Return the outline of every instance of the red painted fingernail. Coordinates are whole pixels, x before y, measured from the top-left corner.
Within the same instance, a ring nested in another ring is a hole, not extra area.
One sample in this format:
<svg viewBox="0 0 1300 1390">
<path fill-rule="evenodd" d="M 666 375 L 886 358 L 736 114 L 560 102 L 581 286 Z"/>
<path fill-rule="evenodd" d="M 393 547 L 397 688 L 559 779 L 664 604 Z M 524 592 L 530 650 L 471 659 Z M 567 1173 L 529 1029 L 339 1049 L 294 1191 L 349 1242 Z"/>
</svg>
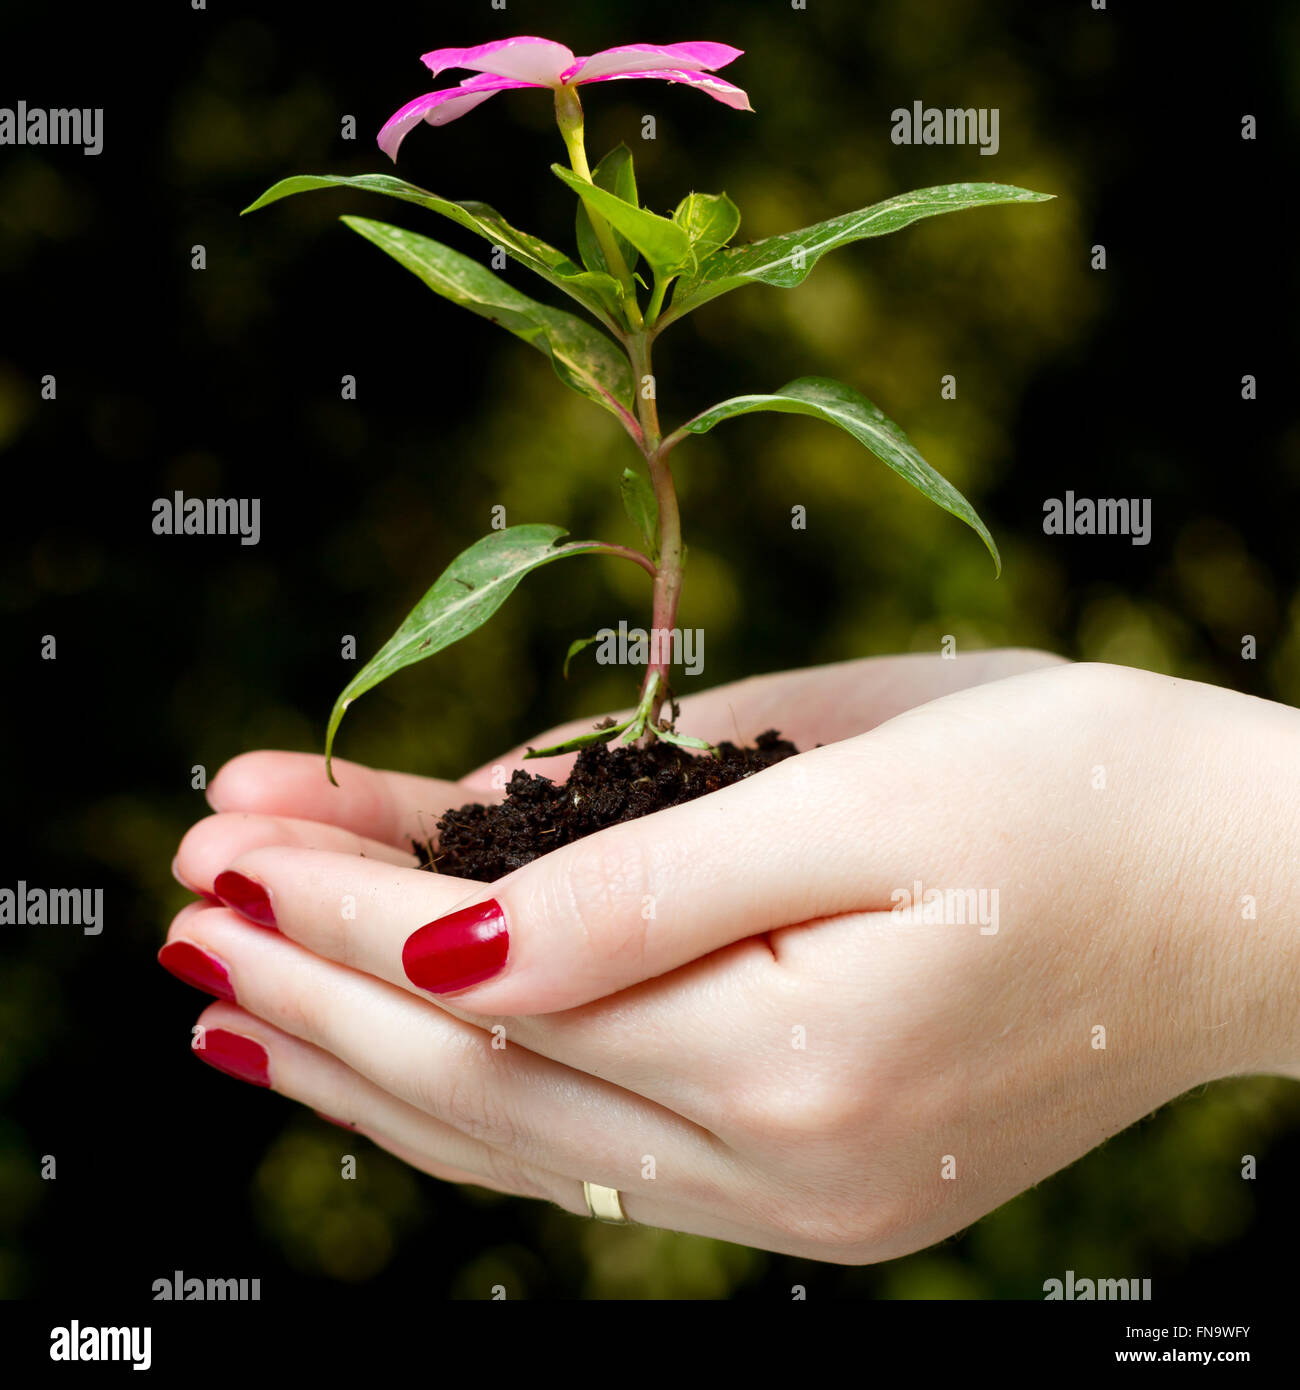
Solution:
<svg viewBox="0 0 1300 1390">
<path fill-rule="evenodd" d="M 240 873 L 227 870 L 218 875 L 214 882 L 214 891 L 223 904 L 259 926 L 276 930 L 276 922 L 268 891 L 263 885 Z"/>
<path fill-rule="evenodd" d="M 493 898 L 433 920 L 408 937 L 403 949 L 403 965 L 408 978 L 419 987 L 438 994 L 465 989 L 497 974 L 506 963 L 509 941 L 503 910 Z"/>
<path fill-rule="evenodd" d="M 193 1049 L 201 1059 L 222 1072 L 262 1087 L 270 1087 L 268 1055 L 264 1047 L 253 1039 L 224 1029 L 204 1029 L 197 1035 Z"/>
<path fill-rule="evenodd" d="M 336 1118 L 319 1111 L 313 1111 L 318 1117 L 332 1124 L 350 1131 L 354 1130 L 354 1125 L 350 1122 Z"/>
<path fill-rule="evenodd" d="M 228 969 L 219 959 L 188 941 L 176 940 L 164 945 L 158 953 L 158 962 L 177 978 L 194 987 L 227 1000 L 235 1001 L 235 993 L 230 983 Z"/>
</svg>

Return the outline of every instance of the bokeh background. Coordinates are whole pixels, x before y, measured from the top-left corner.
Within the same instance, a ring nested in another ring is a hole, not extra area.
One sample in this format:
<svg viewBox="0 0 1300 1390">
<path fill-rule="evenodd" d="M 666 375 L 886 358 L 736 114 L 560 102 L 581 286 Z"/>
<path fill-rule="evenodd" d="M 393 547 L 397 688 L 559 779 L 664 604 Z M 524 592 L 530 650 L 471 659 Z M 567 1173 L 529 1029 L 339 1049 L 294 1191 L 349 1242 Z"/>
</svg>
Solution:
<svg viewBox="0 0 1300 1390">
<path fill-rule="evenodd" d="M 237 211 L 284 174 L 383 170 L 372 136 L 392 110 L 428 87 L 417 55 L 428 48 L 540 32 L 584 52 L 630 40 L 722 39 L 748 51 L 731 72 L 758 108 L 746 117 L 668 84 L 603 84 L 586 99 L 592 160 L 622 138 L 633 145 L 644 201 L 662 212 L 692 188 L 731 193 L 753 239 L 927 184 L 989 178 L 1055 192 L 1056 202 L 947 216 L 834 254 L 796 291 L 753 288 L 720 299 L 664 338 L 657 353 L 661 411 L 670 424 L 716 399 L 812 373 L 841 376 L 869 394 L 975 502 L 1001 543 L 1006 571 L 996 583 L 979 541 L 832 430 L 792 417 L 748 418 L 686 445 L 676 457 L 691 558 L 682 622 L 708 632 L 705 683 L 863 654 L 1014 643 L 1169 671 L 1300 704 L 1299 460 L 1281 197 L 1294 152 L 1300 13 L 1280 0 L 1235 7 L 1206 26 L 1177 14 L 992 0 L 767 0 L 763 3 L 482 0 L 380 11 L 228 2 L 124 16 L 103 7 L 9 7 L 0 21 L 0 102 L 105 107 L 105 152 L 0 148 L 0 440 L 6 495 L 0 605 L 6 660 L 4 881 L 105 888 L 104 935 L 28 927 L 0 932 L 0 1294 L 110 1289 L 132 1298 L 172 1271 L 262 1278 L 263 1297 L 341 1289 L 429 1297 L 656 1297 L 854 1297 L 1033 1297 L 1063 1271 L 1151 1277 L 1162 1295 L 1267 1289 L 1299 1220 L 1300 1087 L 1263 1079 L 1221 1084 L 1172 1105 L 941 1247 L 880 1267 L 846 1270 L 648 1230 L 614 1231 L 533 1204 L 439 1186 L 362 1142 L 358 1181 L 339 1181 L 340 1133 L 290 1104 L 209 1073 L 186 1054 L 199 1001 L 152 962 L 168 919 L 187 899 L 168 874 L 175 841 L 206 808 L 190 777 L 252 747 L 318 749 L 329 704 L 353 669 L 339 658 L 344 633 L 371 653 L 450 558 L 488 529 L 490 510 L 628 541 L 616 485 L 630 448 L 613 420 L 558 385 L 543 357 L 444 303 L 334 220 L 347 211 L 399 222 L 478 255 L 485 244 L 419 210 L 348 194 L 313 194 L 240 221 Z M 625 703 L 626 680 L 589 662 L 559 679 L 566 643 L 644 605 L 639 574 L 589 560 L 532 575 L 487 630 L 364 698 L 344 726 L 347 757 L 451 777 L 551 722 Z M 449 127 L 410 136 L 398 172 L 447 196 L 480 198 L 554 243 L 571 247 L 572 200 L 546 170 L 562 153 L 544 97 L 512 92 Z M 1153 499 L 1153 542 L 1043 536 L 1042 502 L 1066 491 Z M 262 543 L 152 535 L 152 500 L 173 493 L 262 498 Z M 1001 151 L 891 145 L 889 112 L 913 102 L 1001 108 Z M 57 402 L 38 398 L 43 373 L 57 374 Z M 57 1181 L 39 1179 L 41 1155 L 58 1156 Z M 358 401 L 339 399 L 343 374 L 358 377 Z M 1241 401 L 1243 374 L 1258 376 L 1259 400 Z M 39 659 L 42 635 L 58 636 L 57 661 Z M 808 507 L 808 531 L 789 528 L 792 505 Z M 1260 1178 L 1241 1181 L 1245 1153 L 1259 1156 Z M 1258 140 L 1240 139 L 1242 114 L 1258 117 Z"/>
</svg>

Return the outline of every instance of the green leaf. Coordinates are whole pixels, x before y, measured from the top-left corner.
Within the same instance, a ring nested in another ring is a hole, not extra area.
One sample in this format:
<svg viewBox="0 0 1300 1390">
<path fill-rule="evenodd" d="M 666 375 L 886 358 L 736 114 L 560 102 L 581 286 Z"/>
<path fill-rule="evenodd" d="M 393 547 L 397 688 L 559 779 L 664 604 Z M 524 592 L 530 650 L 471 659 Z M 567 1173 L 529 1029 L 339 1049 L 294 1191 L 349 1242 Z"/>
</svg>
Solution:
<svg viewBox="0 0 1300 1390">
<path fill-rule="evenodd" d="M 243 215 L 300 192 L 331 188 L 346 188 L 392 196 L 426 208 L 447 217 L 479 235 L 576 300 L 612 329 L 618 326 L 608 307 L 621 299 L 620 286 L 612 277 L 585 271 L 564 254 L 540 239 L 515 229 L 491 207 L 476 201 L 453 202 L 384 173 L 351 177 L 299 175 L 280 181 L 243 210 Z"/>
<path fill-rule="evenodd" d="M 552 164 L 552 171 L 579 195 L 589 210 L 603 216 L 613 228 L 641 251 L 657 275 L 676 273 L 689 260 L 690 242 L 686 232 L 674 222 L 626 202 L 615 194 L 587 182 L 562 165 Z"/>
<path fill-rule="evenodd" d="M 910 192 L 799 230 L 716 252 L 701 264 L 698 271 L 679 283 L 670 309 L 662 318 L 662 325 L 741 285 L 758 282 L 789 289 L 800 284 L 824 253 L 861 239 L 892 233 L 920 219 L 985 205 L 1045 201 L 1054 196 L 1013 186 L 988 183 L 942 185 Z"/>
<path fill-rule="evenodd" d="M 693 418 L 681 428 L 696 434 L 706 432 L 723 420 L 760 410 L 807 415 L 826 421 L 846 431 L 933 502 L 971 526 L 984 541 L 1000 574 L 1000 556 L 992 537 L 967 499 L 925 461 L 901 429 L 866 398 L 846 384 L 826 378 L 806 377 L 791 382 L 772 395 L 747 395 L 726 400 Z"/>
<path fill-rule="evenodd" d="M 626 724 L 614 724 L 607 728 L 593 730 L 573 737 L 559 744 L 542 749 L 529 749 L 524 755 L 525 760 L 529 759 L 555 756 L 598 744 L 609 742 L 627 726 Z"/>
<path fill-rule="evenodd" d="M 696 273 L 703 262 L 728 244 L 739 228 L 741 217 L 739 209 L 726 194 L 703 194 L 692 192 L 683 199 L 674 212 L 673 220 L 686 231 L 690 242 L 692 258 L 692 273 Z"/>
<path fill-rule="evenodd" d="M 576 639 L 569 645 L 562 670 L 563 676 L 567 681 L 571 659 L 587 647 L 601 640 L 601 633 L 584 639 Z"/>
<path fill-rule="evenodd" d="M 394 673 L 440 651 L 477 629 L 495 613 L 526 573 L 553 561 L 599 548 L 599 542 L 580 542 L 558 547 L 555 542 L 568 533 L 560 526 L 528 523 L 492 533 L 462 552 L 434 583 L 386 644 L 346 686 L 332 708 L 325 744 L 326 767 L 329 774 L 334 739 L 344 713 L 352 702 Z"/>
<path fill-rule="evenodd" d="M 652 485 L 643 474 L 629 467 L 623 470 L 620 488 L 625 511 L 645 542 L 651 559 L 657 562 L 659 537 L 658 504 Z"/>
<path fill-rule="evenodd" d="M 599 302 L 605 309 L 605 315 L 597 315 L 605 326 L 619 332 L 623 327 L 623 306 L 622 291 L 618 281 L 612 276 L 603 272 L 589 272 L 584 270 L 570 277 L 566 283 L 566 292 L 586 305 L 587 301 L 580 297 L 585 295 Z"/>
<path fill-rule="evenodd" d="M 659 740 L 677 746 L 703 751 L 716 756 L 718 752 L 717 747 L 698 737 L 678 734 L 671 730 L 655 728 L 651 726 L 652 733 Z"/>
<path fill-rule="evenodd" d="M 626 357 L 604 333 L 573 315 L 538 303 L 514 288 L 473 259 L 431 239 L 399 227 L 369 219 L 346 216 L 340 220 L 398 261 L 438 294 L 480 316 L 495 322 L 548 356 L 558 376 L 567 385 L 616 414 L 635 411 L 631 372 Z"/>
<path fill-rule="evenodd" d="M 631 152 L 625 144 L 620 144 L 608 153 L 591 173 L 596 185 L 635 207 L 640 207 Z M 610 274 L 584 202 L 579 201 L 576 213 L 576 240 L 582 262 L 590 272 Z M 614 237 L 630 271 L 634 270 L 638 259 L 637 250 L 626 238 L 616 232 Z"/>
</svg>

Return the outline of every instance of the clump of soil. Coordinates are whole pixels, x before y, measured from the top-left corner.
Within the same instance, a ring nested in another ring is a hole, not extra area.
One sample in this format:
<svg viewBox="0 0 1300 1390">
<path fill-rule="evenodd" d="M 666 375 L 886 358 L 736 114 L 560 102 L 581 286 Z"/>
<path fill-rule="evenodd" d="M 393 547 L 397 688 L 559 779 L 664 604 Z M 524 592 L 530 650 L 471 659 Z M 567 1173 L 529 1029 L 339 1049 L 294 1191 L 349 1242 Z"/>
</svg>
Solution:
<svg viewBox="0 0 1300 1390">
<path fill-rule="evenodd" d="M 445 813 L 438 822 L 437 849 L 418 843 L 414 846 L 423 868 L 460 878 L 491 882 L 551 851 L 607 827 L 687 802 L 735 783 L 798 752 L 795 746 L 772 729 L 758 736 L 755 747 L 740 747 L 728 742 L 719 745 L 717 757 L 693 755 L 658 740 L 646 748 L 597 746 L 582 750 L 567 781 L 563 784 L 519 770 L 513 774 L 504 803 L 493 805 L 472 804 Z"/>
</svg>

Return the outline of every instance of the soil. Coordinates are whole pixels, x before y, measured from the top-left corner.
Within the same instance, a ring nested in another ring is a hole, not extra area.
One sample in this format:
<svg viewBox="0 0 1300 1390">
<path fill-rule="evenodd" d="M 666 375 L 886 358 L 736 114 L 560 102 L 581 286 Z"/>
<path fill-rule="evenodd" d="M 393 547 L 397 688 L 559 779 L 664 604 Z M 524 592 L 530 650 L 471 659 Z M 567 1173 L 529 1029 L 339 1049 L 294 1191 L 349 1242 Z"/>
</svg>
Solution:
<svg viewBox="0 0 1300 1390">
<path fill-rule="evenodd" d="M 603 744 L 583 750 L 564 784 L 519 770 L 512 775 L 504 802 L 493 805 L 471 804 L 449 811 L 439 819 L 437 850 L 418 842 L 414 847 L 423 868 L 461 878 L 491 882 L 551 851 L 607 827 L 684 803 L 738 782 L 799 752 L 794 745 L 771 730 L 760 735 L 752 748 L 722 742 L 716 756 L 699 756 L 659 741 L 645 748 L 613 748 Z"/>
</svg>

